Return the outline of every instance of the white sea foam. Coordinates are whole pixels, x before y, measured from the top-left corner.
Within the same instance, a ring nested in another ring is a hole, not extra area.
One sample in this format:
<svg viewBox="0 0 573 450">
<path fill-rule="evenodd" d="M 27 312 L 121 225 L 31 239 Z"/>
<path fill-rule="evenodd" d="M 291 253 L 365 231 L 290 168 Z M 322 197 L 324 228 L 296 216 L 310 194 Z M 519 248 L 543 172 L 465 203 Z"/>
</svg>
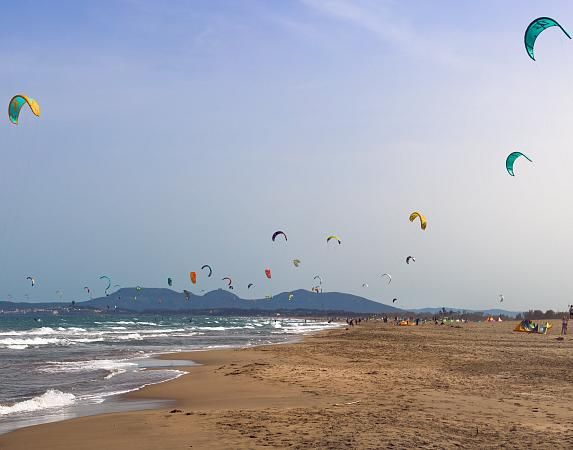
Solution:
<svg viewBox="0 0 573 450">
<path fill-rule="evenodd" d="M 75 372 L 84 372 L 101 370 L 105 370 L 111 373 L 115 371 L 138 367 L 136 363 L 125 360 L 115 360 L 103 359 L 101 360 L 73 361 L 67 361 L 63 362 L 57 361 L 47 361 L 43 367 L 38 370 L 48 373 Z"/>
<path fill-rule="evenodd" d="M 49 338 L 36 337 L 32 338 L 10 338 L 0 339 L 0 347 L 11 348 L 16 348 L 13 346 L 33 346 L 56 345 L 69 345 L 70 343 L 67 339 L 53 338 Z"/>
<path fill-rule="evenodd" d="M 70 393 L 65 393 L 58 390 L 50 389 L 43 394 L 34 398 L 16 403 L 12 405 L 0 405 L 0 415 L 6 415 L 25 412 L 30 412 L 59 407 L 68 406 L 72 404 L 76 401 L 76 397 Z"/>
</svg>

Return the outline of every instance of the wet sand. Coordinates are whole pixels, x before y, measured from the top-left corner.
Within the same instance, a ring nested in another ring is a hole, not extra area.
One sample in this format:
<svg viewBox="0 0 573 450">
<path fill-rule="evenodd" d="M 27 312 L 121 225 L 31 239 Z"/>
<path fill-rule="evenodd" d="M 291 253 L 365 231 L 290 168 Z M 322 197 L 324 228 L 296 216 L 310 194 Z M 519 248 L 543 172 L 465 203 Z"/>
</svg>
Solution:
<svg viewBox="0 0 573 450">
<path fill-rule="evenodd" d="M 128 398 L 173 399 L 173 405 L 161 409 L 87 417 L 25 428 L 0 436 L 0 450 L 59 449 L 81 450 L 122 449 L 255 449 L 264 448 L 327 449 L 350 448 L 364 449 L 387 448 L 401 449 L 420 448 L 573 448 L 573 335 L 558 341 L 559 324 L 555 320 L 553 332 L 545 336 L 511 332 L 516 322 L 406 327 L 371 322 L 348 330 L 338 329 L 307 337 L 302 343 L 253 348 L 176 354 L 166 357 L 198 361 L 203 366 L 189 368 L 189 375 L 130 394 Z"/>
</svg>

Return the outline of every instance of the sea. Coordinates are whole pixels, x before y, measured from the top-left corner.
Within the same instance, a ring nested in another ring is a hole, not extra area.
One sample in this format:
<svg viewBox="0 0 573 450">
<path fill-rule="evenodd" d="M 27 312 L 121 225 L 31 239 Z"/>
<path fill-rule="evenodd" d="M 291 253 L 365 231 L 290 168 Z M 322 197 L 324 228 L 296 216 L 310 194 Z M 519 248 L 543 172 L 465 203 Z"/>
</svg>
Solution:
<svg viewBox="0 0 573 450">
<path fill-rule="evenodd" d="M 63 315 L 0 314 L 0 433 L 31 425 L 102 413 L 158 407 L 162 402 L 122 399 L 121 394 L 137 390 L 147 385 L 159 383 L 174 379 L 186 373 L 182 368 L 194 365 L 192 361 L 167 360 L 157 359 L 158 354 L 224 348 L 232 348 L 292 342 L 302 335 L 338 326 L 323 320 L 275 317 L 225 317 L 143 314 L 99 314 Z"/>
</svg>

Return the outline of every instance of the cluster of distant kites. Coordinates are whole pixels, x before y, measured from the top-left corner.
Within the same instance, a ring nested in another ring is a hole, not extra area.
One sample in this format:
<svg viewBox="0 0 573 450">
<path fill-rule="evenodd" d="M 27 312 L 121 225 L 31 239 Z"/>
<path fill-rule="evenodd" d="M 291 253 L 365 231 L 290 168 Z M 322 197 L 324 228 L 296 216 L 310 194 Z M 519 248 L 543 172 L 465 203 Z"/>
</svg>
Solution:
<svg viewBox="0 0 573 450">
<path fill-rule="evenodd" d="M 531 22 L 525 31 L 524 40 L 526 51 L 530 58 L 535 61 L 534 45 L 539 35 L 548 28 L 557 27 L 564 33 L 567 38 L 571 39 L 569 33 L 554 19 L 547 17 L 540 17 Z M 21 111 L 24 105 L 28 105 L 33 114 L 38 117 L 40 116 L 40 107 L 38 102 L 34 99 L 25 95 L 20 94 L 13 97 L 9 102 L 8 113 L 10 122 L 17 126 Z M 514 164 L 521 156 L 532 163 L 530 158 L 521 152 L 516 151 L 509 154 L 506 159 L 506 169 L 510 176 L 514 176 Z M 412 222 L 419 218 L 421 230 L 426 230 L 427 224 L 426 217 L 415 210 L 408 219 Z M 322 293 L 322 279 L 320 275 L 315 275 L 313 279 L 315 283 L 311 290 L 317 293 Z M 281 235 L 286 243 L 288 239 L 285 232 L 278 230 L 272 236 L 273 243 Z M 110 277 L 104 275 L 99 278 L 108 282 L 104 293 L 109 296 L 109 291 L 112 287 Z M 326 240 L 327 244 L 333 241 L 342 244 L 340 237 L 336 235 L 329 235 Z M 214 274 L 211 265 L 206 264 L 201 267 L 202 271 L 208 270 L 207 277 L 209 278 Z M 197 272 L 191 271 L 188 275 L 193 286 L 197 283 Z M 220 280 L 226 282 L 228 289 L 233 290 L 234 286 L 231 278 L 227 276 Z M 293 266 L 297 268 L 302 264 L 300 259 L 292 259 Z M 414 256 L 406 256 L 406 264 L 416 261 Z M 380 277 L 387 277 L 389 285 L 393 277 L 388 273 L 384 273 Z M 268 267 L 264 272 L 269 280 L 272 276 L 271 271 Z M 32 286 L 36 285 L 35 277 L 27 276 Z M 168 277 L 167 283 L 170 288 L 173 284 L 173 277 Z M 86 285 L 83 289 L 91 296 L 91 289 Z M 191 293 L 184 289 L 185 296 L 189 301 Z M 62 298 L 63 291 L 59 290 L 55 292 Z M 499 294 L 500 302 L 504 302 L 504 295 Z M 247 289 L 254 287 L 254 283 L 248 283 Z M 140 291 L 142 287 L 136 286 L 136 292 Z M 289 300 L 293 299 L 295 295 L 289 294 Z M 368 283 L 362 283 L 364 288 L 368 287 Z M 398 300 L 394 297 L 393 304 Z"/>
</svg>

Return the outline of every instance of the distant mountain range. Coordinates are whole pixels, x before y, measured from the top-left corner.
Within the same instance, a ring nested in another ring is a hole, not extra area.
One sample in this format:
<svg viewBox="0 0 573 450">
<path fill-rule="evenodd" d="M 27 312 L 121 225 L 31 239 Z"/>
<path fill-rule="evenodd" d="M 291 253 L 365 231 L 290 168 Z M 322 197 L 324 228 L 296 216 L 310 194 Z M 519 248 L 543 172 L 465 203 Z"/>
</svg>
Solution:
<svg viewBox="0 0 573 450">
<path fill-rule="evenodd" d="M 439 314 L 443 308 L 426 308 L 405 310 L 347 293 L 325 292 L 319 294 L 305 290 L 299 290 L 277 294 L 271 298 L 257 299 L 243 299 L 229 291 L 220 289 L 200 295 L 189 293 L 189 300 L 184 293 L 164 288 L 123 288 L 107 296 L 85 301 L 77 301 L 74 305 L 75 310 L 88 309 L 113 310 L 137 312 L 189 312 L 214 314 L 218 313 L 229 314 L 246 314 L 252 312 L 287 312 L 293 314 L 330 313 L 403 314 L 407 311 L 422 314 Z M 0 302 L 0 311 L 69 309 L 71 303 L 53 302 L 31 303 L 21 302 Z M 446 307 L 446 311 L 463 312 L 481 312 L 485 315 L 503 315 L 514 317 L 519 313 L 498 309 L 492 309 L 481 311 L 474 311 Z"/>
<path fill-rule="evenodd" d="M 174 312 L 185 311 L 257 311 L 322 312 L 383 313 L 402 312 L 400 309 L 350 294 L 333 292 L 317 293 L 304 290 L 299 290 L 277 294 L 271 298 L 257 299 L 243 299 L 229 291 L 221 289 L 211 291 L 202 295 L 191 294 L 188 301 L 185 294 L 162 288 L 143 288 L 138 291 L 133 288 L 123 288 L 108 296 L 75 304 L 103 309 L 112 308 L 142 312 L 147 311 L 170 311 Z M 293 299 L 288 300 L 291 294 Z"/>
<path fill-rule="evenodd" d="M 221 289 L 208 292 L 203 295 L 189 294 L 189 299 L 182 293 L 164 288 L 123 288 L 107 296 L 85 301 L 77 301 L 74 305 L 74 309 L 90 309 L 113 310 L 140 312 L 179 312 L 243 314 L 258 311 L 265 312 L 314 313 L 341 313 L 388 314 L 405 312 L 400 309 L 350 294 L 333 292 L 327 292 L 318 294 L 310 291 L 299 290 L 277 294 L 271 298 L 257 299 L 243 299 L 229 291 Z M 47 303 L 24 303 L 0 302 L 0 310 L 9 311 L 28 309 L 61 309 L 63 305 L 68 308 L 70 303 L 53 302 Z"/>
</svg>

